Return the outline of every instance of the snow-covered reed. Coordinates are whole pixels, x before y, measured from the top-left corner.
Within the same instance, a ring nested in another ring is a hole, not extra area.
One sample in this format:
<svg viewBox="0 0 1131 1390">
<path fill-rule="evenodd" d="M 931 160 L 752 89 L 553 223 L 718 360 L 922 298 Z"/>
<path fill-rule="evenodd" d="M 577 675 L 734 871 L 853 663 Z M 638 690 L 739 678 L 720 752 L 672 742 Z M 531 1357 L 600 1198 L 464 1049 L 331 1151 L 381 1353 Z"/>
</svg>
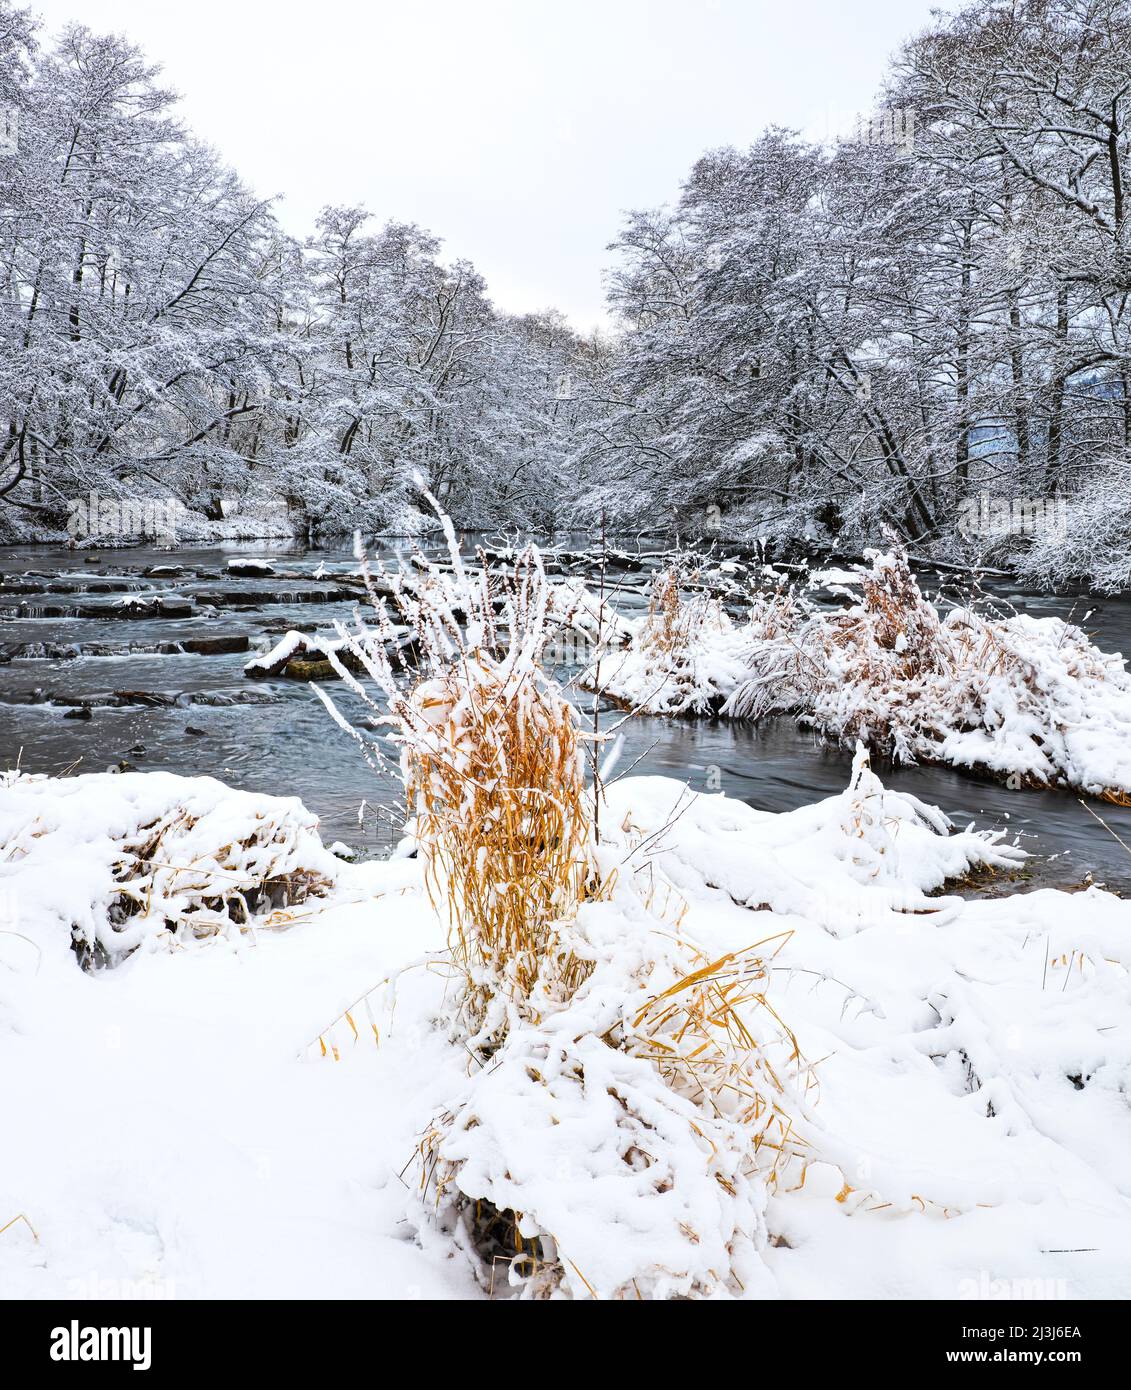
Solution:
<svg viewBox="0 0 1131 1390">
<path fill-rule="evenodd" d="M 401 681 L 390 660 L 387 634 L 395 626 L 385 598 L 368 584 L 376 610 L 374 628 L 340 632 L 344 646 L 325 650 L 348 684 L 369 704 L 372 724 L 390 733 L 400 753 L 400 773 L 429 892 L 448 928 L 452 957 L 463 977 L 462 1018 L 472 1049 L 492 1049 L 526 1010 L 532 995 L 569 993 L 576 984 L 577 962 L 557 948 L 556 922 L 571 917 L 595 883 L 578 713 L 538 664 L 549 626 L 549 586 L 536 548 L 518 554 L 505 585 L 483 565 L 466 566 L 449 521 L 438 509 L 448 542 L 450 574 L 419 556 L 424 572 L 412 585 L 385 583 L 398 617 L 418 636 L 418 669 L 411 685 Z M 345 656 L 376 680 L 377 694 L 370 694 L 342 663 Z M 342 723 L 332 700 L 318 691 Z"/>
<path fill-rule="evenodd" d="M 326 650 L 345 682 L 369 704 L 371 722 L 393 734 L 428 894 L 448 931 L 449 956 L 458 981 L 449 1022 L 472 1067 L 463 1088 L 435 1120 L 420 1144 L 420 1187 L 443 1229 L 464 1248 L 489 1287 L 505 1257 L 504 1279 L 530 1296 L 700 1296 L 743 1289 L 758 1272 L 767 1181 L 784 1164 L 803 1156 L 804 1141 L 794 1118 L 804 1107 L 810 1074 L 795 1041 L 765 996 L 775 940 L 711 956 L 682 931 L 669 894 L 659 904 L 621 829 L 598 837 L 577 712 L 540 662 L 550 622 L 560 619 L 536 548 L 517 554 L 507 575 L 466 564 L 443 514 L 451 571 L 417 560 L 424 572 L 411 586 L 382 581 L 375 626 L 340 632 L 346 647 Z M 394 615 L 418 635 L 421 668 L 413 684 L 398 678 L 386 656 Z M 372 695 L 339 659 L 347 650 L 378 685 Z M 666 643 L 663 591 L 653 614 L 655 641 Z M 323 690 L 319 692 L 343 727 L 360 737 Z"/>
<path fill-rule="evenodd" d="M 681 597 L 682 566 L 676 561 L 654 578 L 647 615 L 634 626 L 628 651 L 612 653 L 599 670 L 595 662 L 581 677 L 582 688 L 598 690 L 628 706 L 664 714 L 699 713 L 719 707 L 745 673 L 746 641 L 717 598 L 707 594 Z"/>
</svg>

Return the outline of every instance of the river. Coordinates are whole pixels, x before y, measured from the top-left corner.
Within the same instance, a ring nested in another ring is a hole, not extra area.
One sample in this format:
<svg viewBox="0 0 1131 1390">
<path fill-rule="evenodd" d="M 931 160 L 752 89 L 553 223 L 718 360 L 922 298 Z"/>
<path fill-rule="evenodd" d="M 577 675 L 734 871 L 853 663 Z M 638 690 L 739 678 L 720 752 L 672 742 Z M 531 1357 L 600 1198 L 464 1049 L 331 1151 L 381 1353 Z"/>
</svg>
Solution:
<svg viewBox="0 0 1131 1390">
<path fill-rule="evenodd" d="M 326 632 L 334 617 L 348 622 L 355 599 L 335 587 L 335 577 L 355 568 L 349 547 L 310 550 L 274 542 L 216 547 L 82 551 L 29 546 L 0 548 L 0 654 L 18 653 L 0 665 L 0 762 L 32 772 L 101 771 L 126 763 L 138 769 L 212 775 L 247 790 L 298 795 L 321 819 L 325 841 L 342 840 L 362 854 L 383 853 L 395 839 L 401 811 L 394 779 L 373 773 L 305 684 L 284 679 L 251 681 L 242 672 L 247 661 L 292 626 Z M 674 776 L 697 790 L 721 789 L 765 810 L 788 810 L 844 788 L 852 756 L 781 717 L 755 727 L 714 719 L 676 721 L 637 717 L 625 726 L 626 743 L 618 770 Z M 1131 810 L 1092 803 L 1111 831 L 1100 825 L 1071 792 L 1020 790 L 945 768 L 876 766 L 887 783 L 940 806 L 962 824 L 1005 827 L 1033 854 L 1032 886 L 1076 884 L 1089 874 L 1117 891 L 1131 893 L 1131 855 L 1111 832 L 1131 844 Z M 1109 651 L 1131 650 L 1131 600 L 1078 594 L 1068 597 L 1026 593 L 998 580 L 993 592 L 1020 611 L 1082 620 L 1098 645 Z M 269 559 L 277 573 L 268 577 L 231 577 L 225 567 L 236 558 Z M 248 650 L 207 654 L 174 649 L 218 637 Z M 628 611 L 639 610 L 645 599 L 636 591 L 617 599 Z M 937 577 L 926 570 L 919 581 L 932 593 Z M 603 725 L 622 718 L 608 710 Z"/>
</svg>

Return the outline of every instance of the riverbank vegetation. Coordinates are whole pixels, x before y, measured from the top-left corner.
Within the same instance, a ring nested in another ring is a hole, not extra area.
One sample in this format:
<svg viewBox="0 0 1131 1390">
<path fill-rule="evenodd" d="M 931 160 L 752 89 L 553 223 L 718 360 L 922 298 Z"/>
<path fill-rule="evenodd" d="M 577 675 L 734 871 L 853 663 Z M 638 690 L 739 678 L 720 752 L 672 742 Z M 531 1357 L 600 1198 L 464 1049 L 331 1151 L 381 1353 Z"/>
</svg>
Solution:
<svg viewBox="0 0 1131 1390">
<path fill-rule="evenodd" d="M 655 581 L 652 607 L 625 651 L 603 655 L 602 690 L 631 708 L 662 714 L 714 714 L 753 721 L 774 713 L 791 713 L 829 738 L 851 747 L 859 740 L 898 763 L 939 762 L 996 775 L 1014 785 L 1066 787 L 1125 804 L 1131 793 L 1131 681 L 1121 656 L 1100 651 L 1075 623 L 1001 612 L 987 599 L 940 609 L 925 598 L 901 550 L 872 553 L 866 564 L 812 576 L 811 587 L 839 595 L 842 606 L 816 605 L 811 591 L 776 580 L 730 614 L 714 596 L 680 590 L 680 574 L 672 568 Z M 580 680 L 592 689 L 598 678 L 594 663 Z"/>
</svg>

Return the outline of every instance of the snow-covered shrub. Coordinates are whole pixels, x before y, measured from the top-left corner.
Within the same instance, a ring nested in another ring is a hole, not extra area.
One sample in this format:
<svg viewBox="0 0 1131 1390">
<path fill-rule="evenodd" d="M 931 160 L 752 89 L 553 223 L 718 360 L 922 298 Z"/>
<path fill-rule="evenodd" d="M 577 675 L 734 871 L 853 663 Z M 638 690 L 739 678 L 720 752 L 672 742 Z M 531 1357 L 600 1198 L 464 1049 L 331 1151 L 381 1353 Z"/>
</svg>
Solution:
<svg viewBox="0 0 1131 1390">
<path fill-rule="evenodd" d="M 726 717 L 756 720 L 770 713 L 795 709 L 802 705 L 811 675 L 811 659 L 796 641 L 796 634 L 810 613 L 809 608 L 791 588 L 779 583 L 773 590 L 756 592 L 751 600 L 747 624 L 741 631 L 741 676 L 732 686 L 720 711 Z"/>
<path fill-rule="evenodd" d="M 422 1142 L 422 1187 L 441 1224 L 475 1257 L 485 1286 L 517 1286 L 525 1297 L 705 1297 L 754 1290 L 767 1275 L 756 1253 L 764 1243 L 766 1190 L 780 1166 L 803 1155 L 805 1067 L 793 1038 L 763 997 L 769 972 L 757 946 L 712 960 L 649 911 L 628 879 L 604 901 L 587 902 L 564 934 L 564 942 L 589 971 L 570 998 L 558 1001 L 536 1020 L 513 1030 L 487 1066 L 474 1070 L 448 1112 L 441 1116 Z"/>
<path fill-rule="evenodd" d="M 630 649 L 603 660 L 599 673 L 595 662 L 582 674 L 581 687 L 613 697 L 627 706 L 664 714 L 704 713 L 718 709 L 743 675 L 743 636 L 717 599 L 703 594 L 684 598 L 680 591 L 680 574 L 671 567 L 654 580 L 648 615 L 634 630 Z"/>
<path fill-rule="evenodd" d="M 940 617 L 918 588 L 903 552 L 869 553 L 871 568 L 859 571 L 860 600 L 842 611 L 812 615 L 795 635 L 796 644 L 804 657 L 807 676 L 805 714 L 818 728 L 851 745 L 859 740 L 902 761 L 915 761 L 916 752 L 939 710 L 925 696 L 929 690 L 953 710 L 962 708 L 958 695 L 960 671 L 942 639 L 943 626 Z"/>
<path fill-rule="evenodd" d="M 271 797 L 234 790 L 211 778 L 187 778 L 156 772 L 88 775 L 59 779 L 9 773 L 0 786 L 0 888 L 5 877 L 19 875 L 19 891 L 29 920 L 58 922 L 59 932 L 43 949 L 72 946 L 84 966 L 114 964 L 141 945 L 182 946 L 216 934 L 233 938 L 246 930 L 285 924 L 291 907 L 330 889 L 339 866 L 320 841 L 317 820 L 297 798 Z"/>
<path fill-rule="evenodd" d="M 862 575 L 863 600 L 840 614 L 813 616 L 796 636 L 813 677 L 804 711 L 807 721 L 844 743 L 860 739 L 904 762 L 926 760 L 979 769 L 1040 785 L 1063 785 L 1117 798 L 1131 791 L 1131 680 L 1120 657 L 1101 653 L 1079 628 L 1055 618 L 989 617 L 971 606 L 954 609 L 943 620 L 920 593 L 902 553 L 872 556 L 872 570 Z"/>
<path fill-rule="evenodd" d="M 638 631 L 619 668 L 610 662 L 613 693 L 651 713 L 718 711 L 725 717 L 757 719 L 773 712 L 789 712 L 848 747 L 860 741 L 900 762 L 930 761 L 982 770 L 1036 785 L 1073 787 L 1116 801 L 1131 797 L 1131 679 L 1121 657 L 1100 652 L 1080 629 L 1057 618 L 999 617 L 967 605 L 942 616 L 920 591 L 902 550 L 867 553 L 868 565 L 852 571 L 848 606 L 821 612 L 784 589 L 753 597 L 748 624 L 739 627 L 723 614 L 699 621 L 685 617 L 694 607 L 666 590 L 661 620 Z"/>
<path fill-rule="evenodd" d="M 1103 592 L 1117 593 L 1131 586 L 1131 494 L 1126 460 L 1101 458 L 1089 472 L 1087 486 L 1056 500 L 1063 508 L 1063 525 L 1036 529 L 1033 536 L 1013 545 L 1005 557 L 1020 581 L 1042 588 L 1058 588 L 1079 580 Z"/>
</svg>

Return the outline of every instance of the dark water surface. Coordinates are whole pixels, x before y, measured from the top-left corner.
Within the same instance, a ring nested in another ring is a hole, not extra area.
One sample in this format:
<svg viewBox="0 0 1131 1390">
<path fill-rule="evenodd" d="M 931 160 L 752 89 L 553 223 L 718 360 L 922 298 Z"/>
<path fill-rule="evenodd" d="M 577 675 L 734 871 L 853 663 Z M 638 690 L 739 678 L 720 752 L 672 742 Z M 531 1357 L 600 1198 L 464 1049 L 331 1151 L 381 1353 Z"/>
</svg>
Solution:
<svg viewBox="0 0 1131 1390">
<path fill-rule="evenodd" d="M 289 628 L 314 624 L 326 635 L 334 618 L 349 622 L 355 599 L 335 589 L 334 577 L 355 568 L 349 548 L 318 550 L 267 542 L 168 551 L 136 549 L 97 552 L 99 563 L 86 563 L 87 553 L 44 547 L 0 548 L 0 652 L 34 643 L 145 649 L 202 637 L 248 637 L 249 653 L 169 654 L 146 649 L 117 655 L 17 656 L 0 667 L 0 763 L 34 772 L 101 771 L 125 761 L 140 769 L 211 775 L 248 790 L 297 795 L 322 819 L 326 842 L 339 838 L 362 852 L 381 852 L 395 837 L 400 808 L 395 783 L 366 767 L 353 740 L 334 726 L 306 684 L 282 679 L 252 681 L 242 674 L 245 663 Z M 618 769 L 672 775 L 698 790 L 721 789 L 763 809 L 786 810 L 844 789 L 852 762 L 850 752 L 830 746 L 785 718 L 754 727 L 712 719 L 681 722 L 638 717 L 625 724 L 626 745 Z M 1131 892 L 1131 856 L 1070 793 L 1018 790 L 942 767 L 879 768 L 887 783 L 940 806 L 958 821 L 1007 827 L 1035 855 L 1033 884 L 1076 883 L 1088 873 L 1118 891 Z M 1025 594 L 999 581 L 994 594 L 1020 611 L 1081 621 L 1104 651 L 1131 651 L 1131 600 Z M 229 559 L 269 558 L 278 572 L 274 577 L 231 578 L 225 571 Z M 1131 810 L 1093 804 L 1112 830 L 1131 845 Z M 144 616 L 124 616 L 123 600 L 165 604 Z M 141 703 L 115 707 L 97 702 L 124 690 Z M 640 594 L 629 592 L 617 599 L 627 612 L 644 604 Z M 66 718 L 68 710 L 85 701 L 91 704 L 91 719 Z M 145 576 L 146 568 L 179 565 L 177 576 Z M 926 571 L 919 580 L 932 593 L 936 578 Z M 621 718 L 611 711 L 601 718 L 605 726 Z"/>
</svg>

